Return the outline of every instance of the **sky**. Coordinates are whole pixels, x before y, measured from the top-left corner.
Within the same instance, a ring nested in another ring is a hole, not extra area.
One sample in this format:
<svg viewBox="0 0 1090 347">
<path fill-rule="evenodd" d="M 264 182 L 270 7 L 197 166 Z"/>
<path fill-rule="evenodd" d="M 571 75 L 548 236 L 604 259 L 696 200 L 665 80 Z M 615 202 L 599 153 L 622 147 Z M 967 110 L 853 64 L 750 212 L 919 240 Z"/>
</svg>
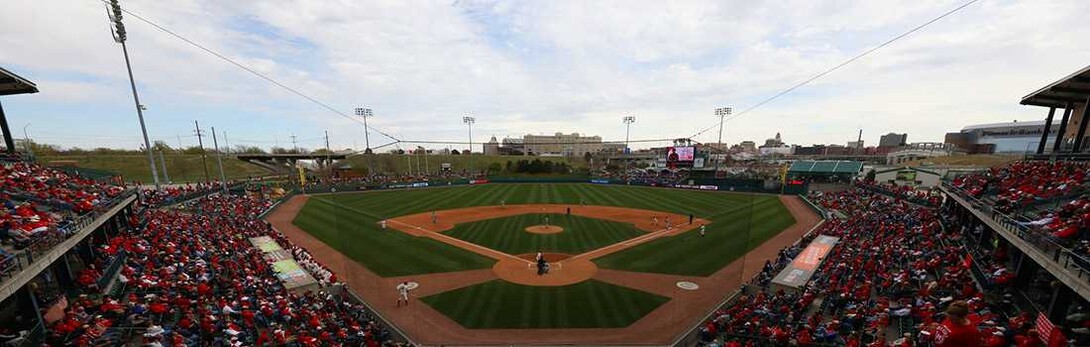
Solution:
<svg viewBox="0 0 1090 347">
<path fill-rule="evenodd" d="M 732 107 L 736 113 L 966 2 L 941 0 L 619 1 L 536 1 L 122 0 L 123 7 L 343 113 L 338 114 L 247 72 L 131 16 L 125 17 L 130 57 L 150 137 L 173 146 L 195 146 L 194 119 L 207 131 L 212 126 L 231 145 L 291 147 L 293 134 L 299 147 L 322 148 L 326 131 L 333 149 L 364 148 L 364 127 L 351 117 L 356 106 L 373 108 L 369 143 L 374 147 L 393 142 L 375 129 L 406 141 L 468 142 L 469 136 L 461 117 L 472 114 L 474 144 L 496 137 L 577 132 L 620 141 L 626 137 L 622 116 L 636 116 L 629 135 L 634 140 L 686 138 L 708 127 L 715 128 L 692 138 L 700 142 L 718 142 L 716 107 Z M 846 144 L 861 130 L 869 146 L 887 132 L 909 133 L 909 142 L 942 141 L 943 135 L 971 124 L 1044 119 L 1047 109 L 1018 105 L 1021 97 L 1090 63 L 1090 28 L 1082 21 L 1090 2 L 1080 0 L 980 1 L 808 85 L 725 123 L 722 142 L 761 141 L 780 132 L 788 144 Z M 21 138 L 23 127 L 34 141 L 70 147 L 139 148 L 142 140 L 120 45 L 112 40 L 102 0 L 6 0 L 0 7 L 0 65 L 37 83 L 41 93 L 0 98 L 14 132 Z M 643 142 L 632 147 L 659 146 L 666 142 Z"/>
</svg>

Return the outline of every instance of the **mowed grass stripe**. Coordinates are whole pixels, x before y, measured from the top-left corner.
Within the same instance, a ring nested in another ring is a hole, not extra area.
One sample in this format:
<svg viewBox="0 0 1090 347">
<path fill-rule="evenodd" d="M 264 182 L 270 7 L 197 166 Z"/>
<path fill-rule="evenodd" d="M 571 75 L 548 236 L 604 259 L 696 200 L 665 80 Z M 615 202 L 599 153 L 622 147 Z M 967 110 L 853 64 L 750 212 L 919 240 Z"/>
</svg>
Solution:
<svg viewBox="0 0 1090 347">
<path fill-rule="evenodd" d="M 310 219 L 300 216 L 295 223 L 368 267 L 393 269 L 410 262 L 409 270 L 375 271 L 381 274 L 407 274 L 440 272 L 484 267 L 479 260 L 456 254 L 443 254 L 434 258 L 428 244 L 441 248 L 451 247 L 432 240 L 412 241 L 384 239 L 386 233 L 378 232 L 378 219 L 424 212 L 474 206 L 497 205 L 503 199 L 510 205 L 530 203 L 556 203 L 577 205 L 583 199 L 587 204 L 627 207 L 694 215 L 714 221 L 708 227 L 708 236 L 702 240 L 694 240 L 696 232 L 657 240 L 646 246 L 641 246 L 602 258 L 600 266 L 628 270 L 687 275 L 708 275 L 793 223 L 793 219 L 775 196 L 643 187 L 582 184 L 501 184 L 336 194 L 322 197 L 351 209 L 335 209 L 328 207 L 322 212 L 312 209 Z M 572 230 L 595 229 L 593 234 L 580 234 L 572 238 L 573 243 L 599 245 L 619 238 L 609 227 L 602 231 L 596 222 L 564 221 L 554 218 L 555 223 L 567 222 Z M 507 248 L 530 252 L 518 239 L 498 238 Z M 496 227 L 505 230 L 521 231 L 526 225 L 510 222 Z M 483 229 L 470 236 L 476 239 L 494 237 L 493 233 Z M 749 242 L 742 240 L 747 234 L 747 213 L 754 226 Z M 562 243 L 540 243 L 548 248 L 565 248 Z M 673 244 L 694 243 L 675 250 Z M 417 242 L 425 249 L 400 250 L 396 248 L 417 248 Z M 352 214 L 361 215 L 357 218 L 347 218 Z"/>
<path fill-rule="evenodd" d="M 693 232 L 658 239 L 615 253 L 594 260 L 600 267 L 631 271 L 702 276 L 706 276 L 720 269 L 789 226 L 795 223 L 794 218 L 774 196 L 773 199 L 754 199 L 754 206 L 736 206 L 731 212 L 713 218 L 713 223 L 708 226 L 707 236 L 702 237 Z"/>
<path fill-rule="evenodd" d="M 644 234 L 631 224 L 602 220 L 574 215 L 568 216 L 564 214 L 525 214 L 514 216 L 497 218 L 469 223 L 459 224 L 445 234 L 459 239 L 510 254 L 522 254 L 533 253 L 539 250 L 555 253 L 578 254 L 626 240 Z M 525 228 L 542 224 L 545 217 L 549 218 L 550 224 L 564 228 L 563 232 L 556 234 L 535 234 L 526 232 Z"/>
<path fill-rule="evenodd" d="M 668 298 L 628 288 L 593 280 L 567 286 L 553 287 L 524 286 L 498 280 L 487 282 L 426 297 L 421 300 L 467 328 L 509 329 L 526 328 L 617 328 L 629 325 L 669 300 Z M 466 301 L 482 303 L 471 310 L 461 309 Z"/>
<path fill-rule="evenodd" d="M 378 218 L 342 208 L 320 198 L 315 198 L 306 204 L 293 221 L 293 223 L 350 258 L 365 265 L 375 273 L 385 277 L 427 273 L 489 268 L 494 263 L 492 259 L 426 238 L 419 238 L 400 232 L 389 230 L 381 230 L 377 225 Z"/>
</svg>

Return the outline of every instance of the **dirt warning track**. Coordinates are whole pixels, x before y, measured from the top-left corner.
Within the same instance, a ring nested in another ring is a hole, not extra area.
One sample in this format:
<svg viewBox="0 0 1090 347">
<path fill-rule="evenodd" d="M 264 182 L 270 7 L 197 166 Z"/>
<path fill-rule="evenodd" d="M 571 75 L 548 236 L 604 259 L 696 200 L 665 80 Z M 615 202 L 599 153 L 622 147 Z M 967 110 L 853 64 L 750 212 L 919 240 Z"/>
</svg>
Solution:
<svg viewBox="0 0 1090 347">
<path fill-rule="evenodd" d="M 708 277 L 681 276 L 609 270 L 593 268 L 587 277 L 668 297 L 670 300 L 628 327 L 593 329 L 467 329 L 415 298 L 468 286 L 499 278 L 493 269 L 386 278 L 380 277 L 294 225 L 292 221 L 307 200 L 307 196 L 297 196 L 285 202 L 266 219 L 295 243 L 304 247 L 330 268 L 384 317 L 418 343 L 427 345 L 464 344 L 666 344 L 702 320 L 710 309 L 760 270 L 766 260 L 774 259 L 779 250 L 793 243 L 819 222 L 820 218 L 798 197 L 781 195 L 780 200 L 794 216 L 797 223 Z M 546 260 L 560 264 L 556 274 L 575 269 L 575 262 L 593 265 L 590 260 L 663 236 L 683 233 L 710 221 L 698 219 L 690 227 L 687 216 L 652 211 L 604 206 L 553 205 L 507 205 L 435 211 L 435 223 L 430 212 L 390 219 L 391 228 L 422 237 L 428 237 L 496 259 L 511 266 L 511 271 L 519 271 L 521 276 L 531 272 L 526 266 L 532 255 L 511 255 L 450 237 L 441 233 L 460 223 L 530 213 L 567 213 L 568 207 L 574 215 L 631 223 L 647 234 L 579 255 L 547 255 Z M 408 307 L 396 307 L 394 286 L 402 281 L 414 281 L 422 284 Z M 677 281 L 690 281 L 700 286 L 700 290 L 688 291 L 677 289 Z M 665 229 L 664 220 L 668 214 L 675 228 Z M 658 216 L 658 225 L 652 225 L 651 215 Z"/>
</svg>

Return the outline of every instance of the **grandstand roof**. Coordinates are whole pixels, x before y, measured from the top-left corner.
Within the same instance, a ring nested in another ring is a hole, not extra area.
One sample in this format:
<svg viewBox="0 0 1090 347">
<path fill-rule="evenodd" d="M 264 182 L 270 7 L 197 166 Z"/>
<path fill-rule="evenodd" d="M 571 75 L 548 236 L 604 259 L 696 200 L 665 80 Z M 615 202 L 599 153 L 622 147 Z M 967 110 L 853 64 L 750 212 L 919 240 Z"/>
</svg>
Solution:
<svg viewBox="0 0 1090 347">
<path fill-rule="evenodd" d="M 1090 65 L 1080 70 L 1046 86 L 1022 98 L 1021 105 L 1027 105 L 1063 108 L 1069 102 L 1075 104 L 1085 103 L 1090 95 Z"/>
<path fill-rule="evenodd" d="M 862 170 L 863 163 L 856 161 L 819 160 L 818 160 L 800 160 L 795 162 L 788 168 L 788 173 L 801 173 L 824 174 L 856 174 Z"/>
<path fill-rule="evenodd" d="M 1 67 L 0 68 L 0 95 L 8 95 L 19 94 L 36 93 L 39 91 L 35 83 L 32 82 Z"/>
</svg>

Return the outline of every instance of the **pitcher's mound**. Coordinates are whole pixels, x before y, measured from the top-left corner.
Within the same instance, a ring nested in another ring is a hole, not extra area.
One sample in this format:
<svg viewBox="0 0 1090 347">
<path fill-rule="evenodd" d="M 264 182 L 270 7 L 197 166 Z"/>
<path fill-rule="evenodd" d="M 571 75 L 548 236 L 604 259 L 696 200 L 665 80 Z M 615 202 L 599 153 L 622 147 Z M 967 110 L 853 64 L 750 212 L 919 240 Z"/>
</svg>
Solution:
<svg viewBox="0 0 1090 347">
<path fill-rule="evenodd" d="M 538 234 L 553 234 L 562 232 L 564 229 L 561 227 L 553 225 L 536 225 L 529 227 L 525 228 L 526 232 Z"/>
<path fill-rule="evenodd" d="M 517 255 L 518 259 L 502 259 L 493 266 L 493 273 L 501 279 L 518 284 L 533 286 L 562 286 L 581 282 L 592 278 L 597 271 L 597 266 L 591 261 L 585 258 L 569 259 L 571 255 L 554 253 L 544 253 L 544 258 L 550 265 L 549 273 L 538 276 L 534 262 L 536 254 L 527 254 Z"/>
</svg>

